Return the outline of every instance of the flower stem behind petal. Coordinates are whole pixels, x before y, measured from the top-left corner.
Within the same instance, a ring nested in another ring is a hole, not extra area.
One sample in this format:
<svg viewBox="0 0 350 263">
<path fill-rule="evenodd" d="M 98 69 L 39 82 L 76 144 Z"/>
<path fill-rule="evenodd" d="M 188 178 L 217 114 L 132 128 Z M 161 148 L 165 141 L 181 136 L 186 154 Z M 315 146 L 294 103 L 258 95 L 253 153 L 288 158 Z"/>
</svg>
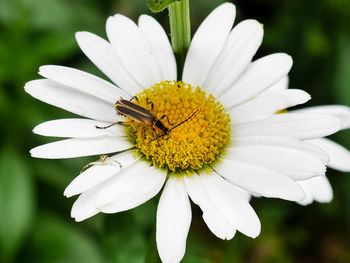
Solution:
<svg viewBox="0 0 350 263">
<path fill-rule="evenodd" d="M 171 36 L 172 47 L 176 58 L 177 66 L 178 80 L 182 79 L 181 78 L 187 51 L 189 47 L 191 39 L 190 23 L 189 4 L 189 0 L 180 0 L 182 1 L 171 3 L 173 4 L 168 5 Z"/>
<path fill-rule="evenodd" d="M 154 12 L 160 12 L 164 10 L 168 5 L 176 1 L 181 1 L 179 0 L 147 0 L 147 4 L 151 11 Z"/>
</svg>

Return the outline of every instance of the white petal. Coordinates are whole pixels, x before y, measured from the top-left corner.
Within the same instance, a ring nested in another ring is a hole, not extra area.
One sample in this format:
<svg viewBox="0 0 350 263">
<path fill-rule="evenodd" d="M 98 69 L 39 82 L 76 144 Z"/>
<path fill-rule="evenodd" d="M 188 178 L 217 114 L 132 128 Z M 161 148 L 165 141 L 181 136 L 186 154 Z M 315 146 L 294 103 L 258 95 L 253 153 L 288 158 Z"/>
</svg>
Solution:
<svg viewBox="0 0 350 263">
<path fill-rule="evenodd" d="M 233 160 L 229 160 L 225 158 L 221 158 L 222 162 L 213 167 L 219 174 L 229 181 L 251 192 L 267 197 L 280 198 L 293 201 L 299 201 L 305 198 L 305 194 L 295 181 L 288 177 L 282 174 L 279 174 L 268 168 L 250 163 L 245 163 Z"/>
<path fill-rule="evenodd" d="M 104 80 L 88 73 L 75 69 L 67 67 L 51 65 L 47 65 L 45 66 L 41 66 L 39 70 L 39 74 L 48 79 L 52 80 L 61 84 L 85 93 L 96 97 L 100 99 L 113 104 L 121 97 L 128 98 L 129 96 L 123 91 L 119 88 Z"/>
<path fill-rule="evenodd" d="M 220 211 L 212 202 L 206 192 L 202 182 L 199 175 L 193 174 L 193 175 L 184 177 L 186 189 L 193 202 L 199 206 L 203 212 L 203 218 L 211 232 L 221 239 L 225 239 L 229 240 L 233 238 L 236 231 L 233 225 L 226 219 L 225 214 Z"/>
<path fill-rule="evenodd" d="M 318 176 L 307 180 L 298 182 L 303 189 L 307 195 L 307 198 L 299 203 L 305 205 L 310 204 L 314 200 L 321 203 L 326 203 L 330 202 L 333 198 L 333 191 L 331 186 L 326 176 Z"/>
<path fill-rule="evenodd" d="M 229 109 L 242 103 L 257 96 L 272 85 L 288 74 L 288 73 L 292 66 L 292 58 L 286 54 L 280 53 L 276 53 L 259 59 L 253 62 L 233 85 L 232 87 L 231 87 L 219 97 L 220 102 L 228 109 Z"/>
<path fill-rule="evenodd" d="M 126 136 L 125 128 L 119 125 L 115 125 L 109 128 L 105 129 L 99 129 L 95 126 L 104 127 L 110 124 L 105 122 L 100 122 L 93 120 L 87 119 L 69 118 L 71 119 L 61 119 L 48 121 L 40 124 L 33 129 L 34 133 L 45 136 L 60 137 L 69 137 L 82 138 L 101 137 L 105 136 L 112 137 L 121 137 Z"/>
<path fill-rule="evenodd" d="M 250 100 L 238 106 L 233 108 L 228 112 L 230 115 L 233 122 L 237 124 L 246 123 L 257 121 L 267 118 L 275 114 L 279 111 L 296 105 L 304 103 L 311 99 L 311 96 L 307 93 L 301 90 L 295 90 L 291 89 L 274 93 L 270 95 L 260 96 L 252 100 Z"/>
<path fill-rule="evenodd" d="M 324 151 L 329 155 L 329 162 L 327 166 L 331 167 L 331 168 L 345 172 L 350 172 L 350 151 L 345 148 L 342 146 L 328 139 L 324 138 L 318 138 L 320 139 L 307 140 L 307 142 L 312 144 L 320 148 Z"/>
<path fill-rule="evenodd" d="M 327 154 L 319 148 L 306 142 L 291 138 L 286 137 L 268 136 L 248 136 L 246 137 L 235 137 L 233 141 L 232 140 L 232 145 L 239 147 L 239 146 L 260 145 L 266 145 L 279 146 L 304 151 L 309 154 L 320 160 L 324 164 L 328 164 L 329 158 Z"/>
<path fill-rule="evenodd" d="M 220 55 L 216 61 L 212 69 L 209 73 L 203 86 L 203 88 L 206 92 L 211 93 L 216 97 L 217 97 L 227 88 L 234 83 L 241 74 L 248 66 L 262 41 L 263 35 L 263 26 L 255 20 L 244 20 L 244 21 L 235 26 L 231 32 Z"/>
<path fill-rule="evenodd" d="M 186 245 L 186 241 L 191 221 L 191 208 L 188 196 L 185 189 L 183 178 L 170 177 L 164 189 L 158 204 L 156 226 L 156 238 L 159 255 L 162 261 L 168 263 L 179 263 L 185 254 Z"/>
<path fill-rule="evenodd" d="M 82 193 L 73 204 L 71 212 L 71 217 L 75 219 L 78 222 L 82 221 L 95 215 L 99 213 L 99 212 L 93 205 L 92 207 L 91 199 L 90 199 L 98 189 L 96 186 Z"/>
<path fill-rule="evenodd" d="M 120 171 L 120 172 L 87 191 L 82 193 L 76 201 L 77 205 L 72 210 L 72 216 L 78 221 L 86 220 L 93 211 L 101 211 L 105 206 L 114 205 L 114 212 L 124 211 L 135 207 L 145 202 L 158 193 L 165 180 L 165 173 L 161 170 L 150 167 L 148 163 L 141 161 L 137 161 L 131 165 Z"/>
<path fill-rule="evenodd" d="M 81 49 L 85 54 L 102 72 L 122 89 L 132 96 L 142 90 L 141 86 L 137 83 L 121 63 L 119 58 L 110 43 L 94 34 L 87 32 L 77 32 L 75 36 L 78 43 Z"/>
<path fill-rule="evenodd" d="M 313 178 L 312 178 L 308 180 L 309 185 L 310 183 L 310 187 L 312 190 L 312 194 L 315 201 L 322 203 L 326 203 L 330 202 L 333 198 L 333 191 L 331 186 L 326 176 L 321 176 Z"/>
<path fill-rule="evenodd" d="M 117 117 L 112 103 L 108 103 L 95 97 L 70 88 L 57 83 L 50 80 L 44 79 L 34 80 L 26 83 L 25 87 L 25 91 L 35 98 L 52 105 L 66 110 L 79 115 L 85 117 L 102 121 L 111 122 L 115 122 L 122 119 L 119 117 Z"/>
<path fill-rule="evenodd" d="M 326 166 L 318 159 L 304 151 L 287 147 L 271 145 L 248 145 L 244 146 L 235 146 L 227 149 L 227 159 L 234 160 L 250 164 L 254 164 L 268 168 L 280 174 L 286 175 L 296 180 L 304 180 L 313 176 L 320 175 L 325 175 Z"/>
<path fill-rule="evenodd" d="M 138 22 L 140 30 L 144 35 L 148 42 L 157 61 L 162 76 L 162 80 L 177 80 L 177 73 L 175 57 L 171 46 L 168 38 L 163 28 L 153 17 L 145 15 L 141 15 Z"/>
<path fill-rule="evenodd" d="M 233 133 L 237 136 L 255 136 L 259 135 L 291 137 L 301 139 L 309 139 L 327 136 L 336 132 L 342 127 L 338 119 L 332 116 L 315 114 L 295 113 L 285 113 L 283 114 L 278 114 L 262 121 L 234 126 L 232 127 Z"/>
<path fill-rule="evenodd" d="M 250 202 L 252 196 L 252 192 L 250 192 L 242 188 L 237 186 L 236 188 L 238 192 L 240 192 L 242 196 L 246 201 Z"/>
<path fill-rule="evenodd" d="M 199 176 L 202 181 L 204 190 L 208 197 L 217 208 L 219 210 L 224 214 L 226 219 L 239 231 L 246 235 L 254 238 L 259 235 L 260 231 L 260 222 L 256 214 L 246 199 L 242 194 L 241 190 L 236 187 L 232 184 L 225 180 L 214 172 L 209 174 L 203 173 Z"/>
<path fill-rule="evenodd" d="M 233 24 L 235 17 L 235 5 L 228 3 L 226 3 L 221 5 L 211 12 L 207 18 L 203 21 L 193 37 L 186 57 L 182 80 L 186 83 L 190 84 L 195 87 L 199 85 L 202 86 L 208 74 L 219 55 L 226 41 Z"/>
<path fill-rule="evenodd" d="M 128 210 L 138 206 L 144 203 L 155 196 L 161 189 L 164 184 L 166 177 L 166 172 L 162 171 L 159 169 L 152 167 L 147 167 L 143 169 L 138 168 L 137 174 L 134 173 L 132 177 L 130 174 L 125 174 L 118 176 L 109 183 L 116 187 L 112 188 L 110 187 L 102 190 L 106 197 L 104 203 L 97 203 L 98 208 L 101 212 L 108 213 L 115 213 Z"/>
<path fill-rule="evenodd" d="M 108 158 L 110 159 L 95 165 L 87 169 L 76 177 L 68 186 L 64 192 L 65 197 L 70 197 L 88 190 L 104 181 L 117 174 L 124 169 L 125 169 L 137 161 L 138 158 L 134 156 L 132 151 L 126 151 Z M 119 163 L 121 166 L 120 168 Z"/>
<path fill-rule="evenodd" d="M 343 105 L 327 105 L 325 106 L 316 106 L 305 108 L 295 111 L 296 112 L 303 112 L 315 114 L 327 114 L 332 115 L 340 119 L 340 120 L 342 124 L 342 129 L 345 129 L 350 128 L 350 107 Z"/>
<path fill-rule="evenodd" d="M 80 138 L 68 139 L 54 142 L 42 145 L 34 148 L 30 150 L 32 157 L 52 159 L 63 158 L 71 158 L 85 156 L 97 155 L 123 151 L 124 150 L 133 147 L 126 137 L 102 137 L 100 138 Z"/>
<path fill-rule="evenodd" d="M 288 89 L 289 82 L 289 78 L 287 75 L 280 80 L 271 86 L 266 90 L 262 93 L 259 95 L 262 96 L 269 95 L 274 94 L 274 93 L 283 91 L 287 89 Z"/>
<path fill-rule="evenodd" d="M 106 25 L 106 29 L 108 37 L 114 49 L 123 65 L 139 84 L 144 88 L 149 88 L 156 83 L 160 82 L 162 79 L 160 71 L 155 57 L 151 48 L 136 24 L 132 20 L 122 15 L 118 14 L 108 18 Z"/>
</svg>

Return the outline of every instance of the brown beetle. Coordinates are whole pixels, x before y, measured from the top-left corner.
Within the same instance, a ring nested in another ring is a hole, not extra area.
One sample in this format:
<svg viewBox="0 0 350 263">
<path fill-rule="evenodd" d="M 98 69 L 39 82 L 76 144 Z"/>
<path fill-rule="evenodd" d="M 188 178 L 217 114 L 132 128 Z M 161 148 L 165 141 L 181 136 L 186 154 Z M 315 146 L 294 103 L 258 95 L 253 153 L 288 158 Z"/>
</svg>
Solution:
<svg viewBox="0 0 350 263">
<path fill-rule="evenodd" d="M 171 124 L 168 117 L 164 114 L 159 120 L 152 111 L 145 108 L 131 101 L 135 98 L 137 101 L 137 97 L 134 97 L 130 100 L 120 99 L 115 103 L 114 108 L 116 110 L 117 114 L 122 115 L 131 119 L 131 121 L 135 121 L 147 126 L 152 126 L 153 128 L 157 128 L 164 132 L 163 134 L 155 138 L 156 139 L 163 136 L 168 135 L 170 131 L 174 129 L 190 119 L 198 112 L 198 110 L 194 111 L 188 118 L 169 129 L 161 122 L 161 119 L 167 118 L 169 124 Z M 128 124 L 130 121 L 125 122 L 117 122 L 110 125 L 104 127 L 96 126 L 96 128 L 101 129 L 105 129 L 110 127 L 116 124 Z M 153 110 L 153 102 L 148 103 L 152 105 Z"/>
</svg>

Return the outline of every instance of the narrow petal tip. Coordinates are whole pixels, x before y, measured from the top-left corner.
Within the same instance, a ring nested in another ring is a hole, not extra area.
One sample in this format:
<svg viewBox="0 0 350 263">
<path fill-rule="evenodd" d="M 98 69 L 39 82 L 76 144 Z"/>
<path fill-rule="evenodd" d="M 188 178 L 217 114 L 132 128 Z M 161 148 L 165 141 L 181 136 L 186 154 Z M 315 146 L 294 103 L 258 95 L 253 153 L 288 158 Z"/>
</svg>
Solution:
<svg viewBox="0 0 350 263">
<path fill-rule="evenodd" d="M 37 153 L 36 149 L 37 147 L 33 148 L 29 151 L 29 152 L 31 156 L 32 157 L 37 158 L 41 158 L 41 156 Z"/>
<path fill-rule="evenodd" d="M 28 81 L 25 85 L 24 88 L 25 92 L 28 92 L 26 93 L 31 94 L 30 90 L 31 92 L 31 88 L 32 84 L 31 86 L 32 81 Z"/>
<path fill-rule="evenodd" d="M 231 9 L 229 10 L 235 12 L 236 8 L 234 4 L 232 3 L 227 2 L 222 4 L 216 8 L 217 10 L 220 9 Z"/>
<path fill-rule="evenodd" d="M 73 194 L 69 193 L 68 188 L 66 188 L 63 194 L 66 198 L 69 198 L 73 196 Z"/>
<path fill-rule="evenodd" d="M 256 225 L 256 229 L 253 230 L 248 236 L 255 239 L 255 238 L 259 236 L 261 231 L 261 224 L 259 219 L 259 223 Z M 247 235 L 246 232 L 245 235 Z"/>
<path fill-rule="evenodd" d="M 291 201 L 299 202 L 305 199 L 306 197 L 306 195 L 303 189 L 298 185 L 298 191 L 296 191 L 294 198 L 292 196 L 290 200 Z"/>
<path fill-rule="evenodd" d="M 79 39 L 83 38 L 85 35 L 90 34 L 92 34 L 86 31 L 78 31 L 76 32 L 75 33 L 75 37 L 78 42 L 79 40 Z"/>
</svg>

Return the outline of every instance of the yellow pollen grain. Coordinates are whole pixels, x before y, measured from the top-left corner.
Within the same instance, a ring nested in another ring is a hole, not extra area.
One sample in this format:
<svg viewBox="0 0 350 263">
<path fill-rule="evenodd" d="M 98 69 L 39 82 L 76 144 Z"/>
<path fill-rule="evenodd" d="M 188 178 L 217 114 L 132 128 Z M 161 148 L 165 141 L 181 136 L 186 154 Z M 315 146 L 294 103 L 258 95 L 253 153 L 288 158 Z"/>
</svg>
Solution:
<svg viewBox="0 0 350 263">
<path fill-rule="evenodd" d="M 230 120 L 229 115 L 225 113 L 223 106 L 211 95 L 207 97 L 205 92 L 198 87 L 194 89 L 189 85 L 179 81 L 163 81 L 137 94 L 138 99 L 135 103 L 152 111 L 155 117 L 161 121 L 163 125 L 170 130 L 169 134 L 164 136 L 164 131 L 151 125 L 146 125 L 143 123 L 131 122 L 127 129 L 130 137 L 134 142 L 139 152 L 143 154 L 145 158 L 151 161 L 154 166 L 167 169 L 174 172 L 181 172 L 190 173 L 189 170 L 197 170 L 211 163 L 216 160 L 218 155 L 222 153 L 222 148 L 229 142 L 230 130 Z M 194 113 L 192 118 L 172 130 L 172 127 L 190 117 Z M 165 118 L 160 119 L 164 114 L 168 117 L 169 121 Z M 152 110 L 150 101 L 154 105 Z"/>
</svg>

